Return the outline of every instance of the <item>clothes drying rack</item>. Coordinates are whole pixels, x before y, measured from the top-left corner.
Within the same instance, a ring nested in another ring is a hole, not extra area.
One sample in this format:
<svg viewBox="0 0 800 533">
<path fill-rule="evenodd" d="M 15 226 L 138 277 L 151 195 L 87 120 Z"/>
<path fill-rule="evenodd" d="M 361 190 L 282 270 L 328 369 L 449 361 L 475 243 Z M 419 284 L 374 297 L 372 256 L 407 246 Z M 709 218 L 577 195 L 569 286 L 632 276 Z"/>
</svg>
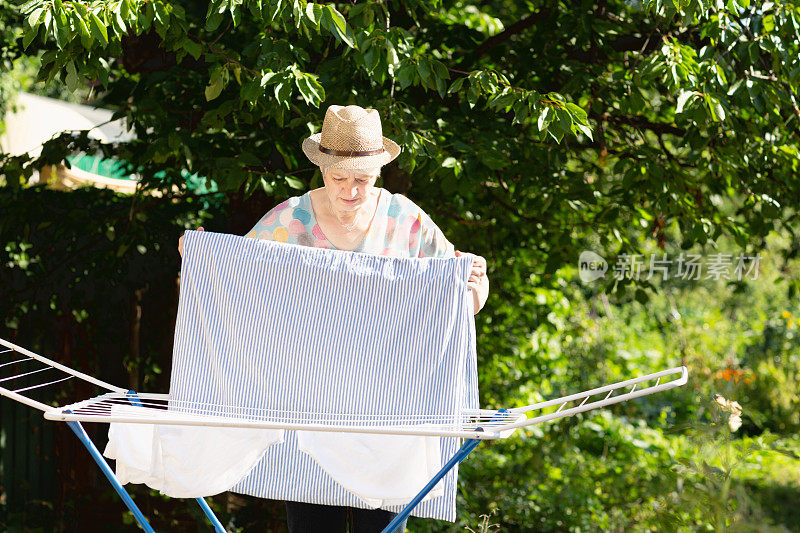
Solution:
<svg viewBox="0 0 800 533">
<path fill-rule="evenodd" d="M 386 417 L 376 424 L 374 420 L 365 425 L 363 418 L 348 420 L 348 416 L 331 413 L 294 413 L 290 416 L 274 412 L 257 412 L 226 405 L 226 417 L 208 413 L 208 408 L 201 405 L 181 405 L 177 411 L 167 394 L 139 393 L 112 385 L 37 354 L 0 338 L 0 395 L 41 411 L 47 420 L 65 422 L 80 440 L 145 532 L 154 532 L 149 523 L 86 433 L 80 422 L 129 423 L 251 428 L 451 437 L 465 439 L 464 443 L 441 469 L 384 529 L 383 533 L 392 532 L 412 511 L 447 473 L 484 440 L 495 440 L 508 438 L 519 429 L 645 396 L 684 385 L 689 377 L 687 367 L 681 366 L 542 402 L 516 408 L 467 410 L 454 417 Z M 79 402 L 61 406 L 52 406 L 33 399 L 23 393 L 58 385 L 71 379 L 83 380 L 108 392 Z M 225 532 L 224 527 L 203 498 L 195 499 L 217 532 Z M 132 406 L 138 409 L 119 409 L 120 406 Z"/>
</svg>

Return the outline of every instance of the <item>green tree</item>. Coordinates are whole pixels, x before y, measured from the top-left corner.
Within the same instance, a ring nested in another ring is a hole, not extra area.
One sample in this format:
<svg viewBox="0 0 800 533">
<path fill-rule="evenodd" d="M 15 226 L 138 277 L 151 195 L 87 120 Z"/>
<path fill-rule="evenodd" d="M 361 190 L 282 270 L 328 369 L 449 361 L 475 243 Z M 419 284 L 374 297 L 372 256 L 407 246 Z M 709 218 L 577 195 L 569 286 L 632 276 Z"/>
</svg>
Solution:
<svg viewBox="0 0 800 533">
<path fill-rule="evenodd" d="M 118 155 L 142 170 L 147 188 L 182 186 L 181 169 L 212 178 L 222 189 L 245 198 L 258 189 L 277 199 L 319 182 L 299 148 L 300 139 L 319 128 L 327 104 L 358 102 L 381 110 L 386 134 L 405 146 L 396 166 L 387 171 L 386 186 L 413 195 L 445 221 L 457 241 L 493 256 L 495 266 L 514 258 L 522 278 L 532 271 L 549 276 L 563 263 L 573 261 L 586 238 L 614 251 L 637 250 L 645 238 L 665 242 L 671 229 L 684 248 L 729 233 L 743 246 L 757 242 L 776 226 L 795 223 L 798 194 L 798 106 L 800 7 L 796 2 L 760 3 L 703 0 L 579 3 L 492 1 L 478 7 L 459 1 L 366 2 L 357 4 L 318 4 L 297 0 L 214 0 L 209 3 L 126 0 L 91 2 L 32 0 L 20 7 L 23 29 L 19 53 L 41 54 L 40 80 L 49 82 L 58 77 L 73 89 L 89 82 L 96 90 L 97 101 L 126 117 L 140 139 L 115 148 Z M 44 157 L 53 162 L 66 154 L 68 139 L 59 139 Z M 251 212 L 230 228 L 241 231 L 253 217 Z M 14 168 L 6 169 L 7 184 L 15 184 Z M 516 291 L 520 277 L 507 285 Z"/>
<path fill-rule="evenodd" d="M 560 332 L 559 322 L 568 311 L 561 267 L 575 262 L 581 249 L 589 247 L 613 254 L 713 246 L 726 234 L 748 253 L 759 249 L 770 232 L 780 228 L 791 235 L 781 250 L 788 259 L 797 254 L 798 153 L 800 64 L 800 3 L 705 0 L 578 2 L 491 0 L 475 5 L 463 1 L 423 0 L 323 4 L 296 0 L 213 0 L 206 4 L 181 0 L 123 0 L 97 1 L 33 0 L 5 13 L 4 58 L 24 55 L 40 57 L 39 80 L 47 85 L 58 79 L 72 89 L 91 87 L 92 101 L 115 110 L 136 130 L 138 140 L 112 147 L 67 134 L 48 143 L 38 159 L 0 157 L 0 172 L 7 187 L 18 187 L 34 166 L 62 161 L 72 149 L 99 150 L 126 160 L 143 175 L 142 189 L 185 190 L 182 170 L 208 177 L 228 194 L 230 214 L 226 230 L 242 234 L 272 203 L 319 183 L 319 174 L 300 151 L 300 139 L 319 130 L 326 105 L 355 103 L 382 111 L 384 134 L 404 146 L 398 161 L 384 170 L 383 185 L 422 204 L 458 247 L 487 256 L 493 288 L 487 307 L 478 317 L 481 330 L 481 389 L 486 404 L 501 405 L 527 396 L 544 382 L 540 374 L 568 366 L 570 354 L 532 348 L 533 334 L 543 323 Z M 645 302 L 649 283 L 608 278 L 603 287 Z M 568 523 L 577 528 L 592 522 L 587 513 Z"/>
</svg>

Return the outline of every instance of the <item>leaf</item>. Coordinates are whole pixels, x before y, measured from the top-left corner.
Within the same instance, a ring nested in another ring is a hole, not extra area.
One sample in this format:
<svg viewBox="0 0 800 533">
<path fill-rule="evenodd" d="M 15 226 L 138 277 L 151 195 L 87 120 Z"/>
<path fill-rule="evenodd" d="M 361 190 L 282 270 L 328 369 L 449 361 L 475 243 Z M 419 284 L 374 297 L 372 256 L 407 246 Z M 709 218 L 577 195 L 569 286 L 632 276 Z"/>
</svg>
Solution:
<svg viewBox="0 0 800 533">
<path fill-rule="evenodd" d="M 564 109 L 560 108 L 556 108 L 555 111 L 558 122 L 560 129 L 563 133 L 570 132 L 573 122 L 569 112 Z"/>
<path fill-rule="evenodd" d="M 560 121 L 555 121 L 550 123 L 547 128 L 547 134 L 553 138 L 558 144 L 560 141 L 563 137 L 565 130 L 563 129 Z"/>
<path fill-rule="evenodd" d="M 303 21 L 304 14 L 299 0 L 293 0 L 292 7 L 292 18 L 295 28 L 299 29 Z"/>
<path fill-rule="evenodd" d="M 290 107 L 290 101 L 293 90 L 293 84 L 289 83 L 283 83 L 279 90 L 276 91 L 276 96 L 279 102 L 283 103 L 288 110 Z"/>
<path fill-rule="evenodd" d="M 345 34 L 347 29 L 346 26 L 346 21 L 339 11 L 332 5 L 325 6 L 328 10 L 329 14 L 335 25 L 339 30 L 343 34 Z"/>
<path fill-rule="evenodd" d="M 100 81 L 104 87 L 108 87 L 109 79 L 109 74 L 110 68 L 108 63 L 105 58 L 100 57 L 98 60 L 100 64 L 100 67 L 97 71 L 98 76 Z"/>
<path fill-rule="evenodd" d="M 385 39 L 385 46 L 387 54 L 387 64 L 392 65 L 397 65 L 399 62 L 399 58 L 394 45 L 389 39 Z"/>
<path fill-rule="evenodd" d="M 401 89 L 405 89 L 412 83 L 413 79 L 413 74 L 414 66 L 405 60 L 401 65 L 397 72 L 397 78 L 400 85 Z"/>
<path fill-rule="evenodd" d="M 92 37 L 84 21 L 78 13 L 77 11 L 73 11 L 72 16 L 75 25 L 78 29 L 82 46 L 87 49 L 90 49 L 93 42 Z"/>
<path fill-rule="evenodd" d="M 283 0 L 273 0 L 271 1 L 262 1 L 262 12 L 265 19 L 270 23 L 274 22 L 279 16 L 282 12 L 285 6 L 283 4 Z"/>
<path fill-rule="evenodd" d="M 353 5 L 353 6 L 349 8 L 348 14 L 351 20 L 355 17 L 359 16 L 367 7 L 367 3 L 357 3 Z"/>
<path fill-rule="evenodd" d="M 284 83 L 280 82 L 275 85 L 274 90 L 274 95 L 277 100 L 280 101 L 280 93 Z"/>
<path fill-rule="evenodd" d="M 184 44 L 184 48 L 194 59 L 198 59 L 202 52 L 202 46 L 201 44 L 190 39 L 186 39 Z"/>
<path fill-rule="evenodd" d="M 23 50 L 27 49 L 28 47 L 38 34 L 38 27 L 33 29 L 28 29 L 24 31 L 23 38 Z"/>
<path fill-rule="evenodd" d="M 582 124 L 575 124 L 575 128 L 576 127 L 585 135 L 591 140 L 593 140 L 593 132 L 590 126 Z"/>
<path fill-rule="evenodd" d="M 65 45 L 69 42 L 69 29 L 66 25 L 66 23 L 62 24 L 58 18 L 54 18 L 56 43 L 59 49 L 63 49 Z"/>
<path fill-rule="evenodd" d="M 421 79 L 424 85 L 429 86 L 433 88 L 432 72 L 431 65 L 429 61 L 426 57 L 420 57 L 417 63 L 417 69 Z"/>
<path fill-rule="evenodd" d="M 222 69 L 215 70 L 210 79 L 209 83 L 205 89 L 205 95 L 206 101 L 210 101 L 216 99 L 221 93 L 225 85 L 222 74 Z"/>
<path fill-rule="evenodd" d="M 34 29 L 38 26 L 40 22 L 45 9 L 44 7 L 38 7 L 32 11 L 26 20 L 27 23 L 30 28 Z"/>
<path fill-rule="evenodd" d="M 266 72 L 262 77 L 260 83 L 263 88 L 271 84 L 275 83 L 280 80 L 276 79 L 277 73 L 273 72 Z"/>
<path fill-rule="evenodd" d="M 471 109 L 475 106 L 480 95 L 480 91 L 478 87 L 476 82 L 472 81 L 468 90 L 467 91 L 467 99 Z"/>
<path fill-rule="evenodd" d="M 690 99 L 694 96 L 696 96 L 696 91 L 687 91 L 683 90 L 679 95 L 675 111 L 676 114 L 680 114 L 683 110 Z"/>
<path fill-rule="evenodd" d="M 284 104 L 287 109 L 289 108 L 289 99 L 291 95 L 293 89 L 293 85 L 287 78 L 283 77 L 274 87 L 274 94 L 275 98 L 280 104 Z"/>
<path fill-rule="evenodd" d="M 363 57 L 365 66 L 368 72 L 372 72 L 377 66 L 380 60 L 379 50 L 375 47 L 371 47 L 365 52 Z"/>
<path fill-rule="evenodd" d="M 324 6 L 322 21 L 327 24 L 328 30 L 339 40 L 352 49 L 354 45 L 350 30 L 343 16 L 334 6 L 329 4 Z"/>
<path fill-rule="evenodd" d="M 234 29 L 239 27 L 242 15 L 242 9 L 240 5 L 236 5 L 232 3 L 230 7 L 230 14 Z"/>
<path fill-rule="evenodd" d="M 318 4 L 309 2 L 306 6 L 305 14 L 307 18 L 311 23 L 313 25 L 314 29 L 319 30 L 322 17 L 322 7 Z"/>
<path fill-rule="evenodd" d="M 705 94 L 704 97 L 709 113 L 713 121 L 718 122 L 725 120 L 725 109 L 717 98 L 709 94 Z"/>
<path fill-rule="evenodd" d="M 105 45 L 109 44 L 108 43 L 108 38 L 107 29 L 105 25 L 96 14 L 92 12 L 89 16 L 89 20 L 92 34 L 93 34 L 94 38 L 100 41 Z"/>
<path fill-rule="evenodd" d="M 448 94 L 459 91 L 464 82 L 464 80 L 467 78 L 463 77 L 459 77 L 452 83 L 448 90 Z"/>
<path fill-rule="evenodd" d="M 375 10 L 370 2 L 365 2 L 361 3 L 358 3 L 352 6 L 348 11 L 348 19 L 352 25 L 362 28 L 368 28 L 373 23 L 375 16 Z"/>
<path fill-rule="evenodd" d="M 724 121 L 726 117 L 726 113 L 725 109 L 719 99 L 714 98 L 713 103 L 714 110 L 717 117 L 719 121 Z"/>
<path fill-rule="evenodd" d="M 567 103 L 566 106 L 567 110 L 571 113 L 572 117 L 576 119 L 579 124 L 584 125 L 588 125 L 587 115 L 586 111 L 577 105 L 573 103 Z"/>
<path fill-rule="evenodd" d="M 67 75 L 65 80 L 67 84 L 68 89 L 73 92 L 79 88 L 79 79 L 75 65 L 73 61 L 69 61 L 66 66 Z"/>
<path fill-rule="evenodd" d="M 317 90 L 322 88 L 314 78 L 307 74 L 304 74 L 296 78 L 296 84 L 304 100 L 309 104 L 318 105 L 323 99 L 319 90 Z"/>
<path fill-rule="evenodd" d="M 545 107 L 543 112 L 539 115 L 537 123 L 538 128 L 540 131 L 544 131 L 555 116 L 550 106 Z"/>
<path fill-rule="evenodd" d="M 325 100 L 325 91 L 323 86 L 319 82 L 316 76 L 311 75 L 307 73 L 306 78 L 308 85 L 313 97 L 320 103 Z"/>
<path fill-rule="evenodd" d="M 504 110 L 515 100 L 516 96 L 510 88 L 504 88 L 503 90 L 494 94 L 487 102 L 487 106 L 492 109 L 497 110 L 503 109 Z"/>
<path fill-rule="evenodd" d="M 215 31 L 220 25 L 223 19 L 223 14 L 216 12 L 214 12 L 206 19 L 205 28 L 206 31 L 211 32 Z"/>
<path fill-rule="evenodd" d="M 284 178 L 286 182 L 290 187 L 294 189 L 301 190 L 305 188 L 305 186 L 302 181 L 292 176 L 286 175 Z"/>
<path fill-rule="evenodd" d="M 128 26 L 124 18 L 119 10 L 114 13 L 113 23 L 116 33 L 120 36 L 124 36 L 127 32 L 127 28 Z"/>
<path fill-rule="evenodd" d="M 440 61 L 434 59 L 431 62 L 434 71 L 437 76 L 443 79 L 450 79 L 450 75 L 448 70 L 446 66 Z"/>
<path fill-rule="evenodd" d="M 30 0 L 23 4 L 16 9 L 23 14 L 27 14 L 31 12 L 31 10 L 36 10 L 38 5 L 39 7 L 41 3 L 41 0 Z"/>
<path fill-rule="evenodd" d="M 442 78 L 437 77 L 435 81 L 436 85 L 436 88 L 438 93 L 442 99 L 445 97 L 447 89 L 447 85 L 444 79 Z"/>
<path fill-rule="evenodd" d="M 45 10 L 43 19 L 42 24 L 47 32 L 51 32 L 52 30 L 52 21 L 53 23 L 52 11 L 48 9 L 49 10 Z"/>
<path fill-rule="evenodd" d="M 256 80 L 252 80 L 244 83 L 241 88 L 240 92 L 240 96 L 242 100 L 249 102 L 256 100 L 261 92 L 261 87 L 260 83 Z"/>
<path fill-rule="evenodd" d="M 155 14 L 155 19 L 162 24 L 168 25 L 170 21 L 169 13 L 165 4 L 161 1 L 157 0 L 153 0 L 152 2 L 154 6 Z"/>
<path fill-rule="evenodd" d="M 528 116 L 530 112 L 526 99 L 522 99 L 517 101 L 513 106 L 514 114 L 514 118 L 512 121 L 512 125 L 523 122 Z"/>
<path fill-rule="evenodd" d="M 763 17 L 762 22 L 763 24 L 763 28 L 766 33 L 772 32 L 775 28 L 775 22 L 774 15 L 771 13 Z"/>
</svg>

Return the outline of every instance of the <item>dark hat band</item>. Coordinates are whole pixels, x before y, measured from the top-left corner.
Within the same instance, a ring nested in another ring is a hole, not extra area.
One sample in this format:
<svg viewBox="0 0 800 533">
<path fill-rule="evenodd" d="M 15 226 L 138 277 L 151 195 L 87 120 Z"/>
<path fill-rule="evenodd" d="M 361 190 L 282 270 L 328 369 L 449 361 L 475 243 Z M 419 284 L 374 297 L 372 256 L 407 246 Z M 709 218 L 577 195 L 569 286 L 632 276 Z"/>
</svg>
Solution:
<svg viewBox="0 0 800 533">
<path fill-rule="evenodd" d="M 319 145 L 319 151 L 330 155 L 339 156 L 353 157 L 366 156 L 377 155 L 386 151 L 382 146 L 380 149 L 361 151 L 349 151 L 337 150 L 329 149 Z"/>
</svg>

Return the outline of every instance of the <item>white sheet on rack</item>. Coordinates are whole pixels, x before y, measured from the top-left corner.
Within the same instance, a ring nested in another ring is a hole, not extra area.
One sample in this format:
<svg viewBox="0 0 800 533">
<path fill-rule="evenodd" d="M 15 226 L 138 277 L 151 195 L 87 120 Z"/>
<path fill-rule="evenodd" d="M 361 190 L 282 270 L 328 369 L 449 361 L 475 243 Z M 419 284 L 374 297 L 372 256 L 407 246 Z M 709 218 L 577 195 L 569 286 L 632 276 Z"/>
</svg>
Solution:
<svg viewBox="0 0 800 533">
<path fill-rule="evenodd" d="M 206 232 L 186 232 L 170 389 L 173 410 L 186 405 L 204 405 L 224 416 L 236 405 L 237 416 L 334 425 L 344 423 L 329 413 L 343 413 L 366 424 L 388 425 L 397 417 L 451 417 L 454 424 L 463 408 L 477 408 L 477 382 L 471 298 L 466 283 L 471 264 L 471 256 L 449 259 L 404 259 L 305 247 Z M 284 439 L 267 432 L 262 443 L 252 439 L 252 453 L 242 458 L 242 466 L 258 455 L 257 463 L 240 482 L 224 476 L 214 490 L 229 482 L 228 489 L 261 497 L 395 510 L 411 499 L 456 450 L 459 442 L 451 438 L 287 431 Z M 159 464 L 172 473 L 162 478 L 161 488 L 181 487 L 168 493 L 181 494 L 196 478 L 212 481 L 214 476 L 199 472 L 237 445 L 230 439 L 215 443 L 219 429 L 204 431 L 183 428 L 176 432 L 157 430 L 152 437 L 161 443 L 152 454 L 150 477 Z M 457 471 L 453 470 L 415 511 L 415 515 L 454 520 Z M 136 460 L 129 463 L 130 480 L 136 479 Z M 119 441 L 111 447 L 118 456 L 122 449 Z"/>
<path fill-rule="evenodd" d="M 269 446 L 283 442 L 284 430 L 278 430 L 127 423 L 111 423 L 109 430 L 109 440 L 103 455 L 116 461 L 116 475 L 122 484 L 133 483 L 144 484 L 171 497 L 182 498 L 192 498 L 209 496 L 227 491 L 249 473 L 260 460 Z M 140 407 L 119 405 L 112 407 L 111 417 L 137 417 Z M 149 410 L 148 417 L 156 416 L 153 410 Z"/>
</svg>

